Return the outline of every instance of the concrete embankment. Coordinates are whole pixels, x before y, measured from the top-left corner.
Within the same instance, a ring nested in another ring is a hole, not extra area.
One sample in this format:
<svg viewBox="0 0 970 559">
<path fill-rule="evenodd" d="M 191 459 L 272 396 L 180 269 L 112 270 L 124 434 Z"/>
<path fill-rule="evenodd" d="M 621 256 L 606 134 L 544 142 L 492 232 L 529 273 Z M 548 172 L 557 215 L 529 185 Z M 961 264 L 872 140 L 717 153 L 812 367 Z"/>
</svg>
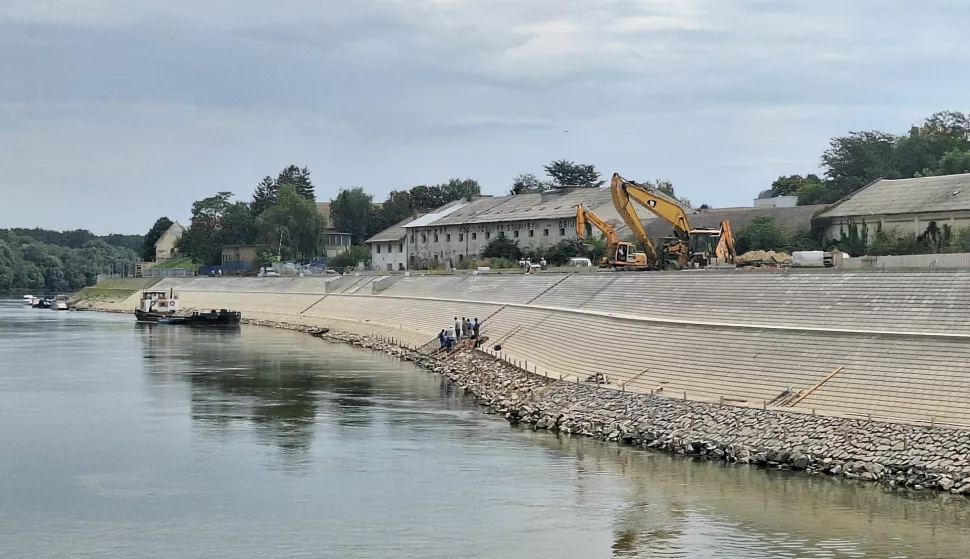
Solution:
<svg viewBox="0 0 970 559">
<path fill-rule="evenodd" d="M 931 489 L 970 495 L 970 432 L 940 428 L 924 428 L 686 401 L 658 396 L 623 392 L 586 383 L 558 381 L 527 372 L 481 352 L 464 350 L 441 359 L 373 337 L 331 330 L 324 333 L 312 326 L 265 321 L 249 321 L 253 324 L 316 333 L 323 338 L 387 353 L 444 376 L 475 397 L 478 402 L 508 420 L 569 435 L 584 436 L 705 459 L 770 468 L 800 470 L 810 474 L 825 474 L 920 490 Z"/>
<path fill-rule="evenodd" d="M 816 272 L 697 272 L 645 274 L 592 273 L 497 276 L 343 276 L 316 278 L 177 278 L 161 280 L 153 289 L 179 292 L 183 308 L 231 308 L 253 319 L 281 321 L 399 339 L 411 346 L 423 344 L 451 325 L 454 316 L 484 319 L 485 332 L 506 357 L 550 378 L 583 379 L 596 372 L 608 376 L 611 387 L 702 402 L 723 402 L 738 406 L 929 426 L 970 427 L 970 328 L 965 309 L 970 308 L 970 272 L 856 272 L 820 271 Z M 122 301 L 95 300 L 89 303 L 98 308 L 129 310 L 137 304 L 137 293 Z"/>
</svg>

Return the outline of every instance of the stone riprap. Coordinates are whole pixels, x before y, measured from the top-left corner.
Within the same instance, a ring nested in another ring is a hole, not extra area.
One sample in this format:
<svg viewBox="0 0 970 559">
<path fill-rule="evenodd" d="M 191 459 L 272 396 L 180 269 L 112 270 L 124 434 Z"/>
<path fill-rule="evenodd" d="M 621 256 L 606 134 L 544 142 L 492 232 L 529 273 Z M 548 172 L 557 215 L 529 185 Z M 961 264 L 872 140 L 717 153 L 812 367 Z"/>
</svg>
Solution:
<svg viewBox="0 0 970 559">
<path fill-rule="evenodd" d="M 932 489 L 958 494 L 970 494 L 970 431 L 941 428 L 926 428 L 694 402 L 652 395 L 623 392 L 586 383 L 558 381 L 530 373 L 484 353 L 465 350 L 442 359 L 374 337 L 294 324 L 265 321 L 248 321 L 252 324 L 303 331 L 324 338 L 386 353 L 442 375 L 467 392 L 492 413 L 503 414 L 506 420 L 569 435 L 583 436 L 701 458 L 770 468 L 800 470 L 813 474 L 827 474 L 919 490 Z"/>
</svg>

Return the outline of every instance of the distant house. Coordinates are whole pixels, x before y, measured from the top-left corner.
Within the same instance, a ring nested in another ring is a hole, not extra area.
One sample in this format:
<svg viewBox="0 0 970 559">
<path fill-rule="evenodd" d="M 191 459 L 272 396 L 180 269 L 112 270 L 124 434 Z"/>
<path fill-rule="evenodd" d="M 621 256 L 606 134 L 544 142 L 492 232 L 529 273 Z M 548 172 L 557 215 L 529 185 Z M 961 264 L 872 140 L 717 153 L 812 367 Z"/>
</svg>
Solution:
<svg viewBox="0 0 970 559">
<path fill-rule="evenodd" d="M 352 236 L 350 233 L 340 232 L 332 228 L 326 228 L 324 231 L 324 250 L 325 254 L 329 259 L 349 250 L 351 244 Z"/>
<path fill-rule="evenodd" d="M 159 237 L 155 244 L 155 262 L 162 262 L 170 259 L 176 256 L 177 251 L 175 247 L 176 243 L 181 237 L 186 229 L 176 221 Z"/>
<path fill-rule="evenodd" d="M 257 259 L 257 254 L 264 247 L 261 245 L 245 245 L 227 245 L 222 247 L 222 268 L 225 270 L 235 270 L 248 271 L 254 269 Z"/>
<path fill-rule="evenodd" d="M 840 200 L 821 213 L 820 217 L 829 220 L 827 238 L 836 239 L 853 224 L 858 230 L 865 222 L 870 243 L 874 238 L 878 227 L 887 232 L 893 231 L 897 234 L 922 235 L 933 222 L 940 227 L 947 225 L 954 229 L 970 226 L 970 174 L 952 175 L 889 180 L 880 179 Z"/>
</svg>

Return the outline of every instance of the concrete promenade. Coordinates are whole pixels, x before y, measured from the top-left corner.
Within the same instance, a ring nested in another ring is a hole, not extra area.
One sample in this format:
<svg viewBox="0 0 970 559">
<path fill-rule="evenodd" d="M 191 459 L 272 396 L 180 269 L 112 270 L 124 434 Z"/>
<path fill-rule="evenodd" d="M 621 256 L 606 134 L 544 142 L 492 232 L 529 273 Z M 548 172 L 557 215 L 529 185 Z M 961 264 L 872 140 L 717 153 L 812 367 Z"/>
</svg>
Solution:
<svg viewBox="0 0 970 559">
<path fill-rule="evenodd" d="M 475 276 L 347 276 L 331 278 L 193 278 L 161 280 L 154 288 L 178 291 L 183 308 L 232 308 L 248 318 L 334 328 L 345 332 L 392 337 L 412 347 L 426 343 L 457 316 L 483 319 L 490 346 L 500 342 L 503 356 L 529 370 L 555 379 L 582 380 L 599 371 L 609 377 L 609 388 L 695 401 L 919 425 L 970 427 L 970 313 L 970 272 L 950 271 L 696 271 L 672 273 L 597 273 Z M 136 292 L 129 297 L 91 301 L 92 307 L 119 310 L 134 309 L 139 296 Z"/>
</svg>

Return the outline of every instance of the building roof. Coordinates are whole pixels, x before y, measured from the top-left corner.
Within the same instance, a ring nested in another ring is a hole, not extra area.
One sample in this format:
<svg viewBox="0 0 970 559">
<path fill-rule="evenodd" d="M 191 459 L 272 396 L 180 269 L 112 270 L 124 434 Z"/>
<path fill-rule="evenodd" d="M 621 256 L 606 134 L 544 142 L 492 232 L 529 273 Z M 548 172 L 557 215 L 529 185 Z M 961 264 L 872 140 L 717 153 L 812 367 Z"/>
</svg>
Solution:
<svg viewBox="0 0 970 559">
<path fill-rule="evenodd" d="M 845 217 L 940 212 L 963 210 L 970 210 L 970 173 L 944 176 L 889 180 L 880 179 L 844 198 L 821 215 L 821 217 Z"/>
<path fill-rule="evenodd" d="M 176 221 L 155 241 L 155 247 L 166 235 L 171 234 L 180 237 L 185 231 L 187 229 Z"/>
<path fill-rule="evenodd" d="M 393 242 L 400 241 L 406 237 L 407 233 L 404 226 L 416 218 L 412 216 L 407 218 L 367 239 L 364 243 L 367 244 L 378 242 Z"/>
<path fill-rule="evenodd" d="M 758 217 L 771 217 L 780 225 L 790 230 L 810 227 L 812 218 L 815 214 L 824 209 L 826 205 L 811 205 L 809 206 L 781 207 L 746 207 L 718 208 L 701 211 L 687 215 L 692 228 L 718 228 L 721 222 L 726 220 L 730 222 L 732 230 L 735 234 L 743 227 Z M 669 223 L 645 211 L 640 211 L 641 220 L 650 238 L 660 238 L 672 236 L 673 227 Z M 628 227 L 624 224 L 616 230 L 620 238 L 629 238 L 632 234 Z"/>
<path fill-rule="evenodd" d="M 329 218 L 331 215 L 331 202 L 316 202 L 316 206 L 319 212 L 325 215 Z"/>
<path fill-rule="evenodd" d="M 326 227 L 322 230 L 326 234 L 335 235 L 339 235 L 352 236 L 352 234 L 350 233 L 342 232 L 332 227 Z"/>
<path fill-rule="evenodd" d="M 543 219 L 561 219 L 576 216 L 576 206 L 580 204 L 593 208 L 613 202 L 608 188 L 590 188 L 588 189 L 566 189 L 536 193 L 531 193 L 512 196 L 478 198 L 445 216 L 427 224 L 436 226 L 504 222 Z"/>
<path fill-rule="evenodd" d="M 463 199 L 451 202 L 433 211 L 420 216 L 404 225 L 404 228 L 424 227 L 432 224 L 470 205 L 474 204 L 474 202 Z"/>
</svg>

